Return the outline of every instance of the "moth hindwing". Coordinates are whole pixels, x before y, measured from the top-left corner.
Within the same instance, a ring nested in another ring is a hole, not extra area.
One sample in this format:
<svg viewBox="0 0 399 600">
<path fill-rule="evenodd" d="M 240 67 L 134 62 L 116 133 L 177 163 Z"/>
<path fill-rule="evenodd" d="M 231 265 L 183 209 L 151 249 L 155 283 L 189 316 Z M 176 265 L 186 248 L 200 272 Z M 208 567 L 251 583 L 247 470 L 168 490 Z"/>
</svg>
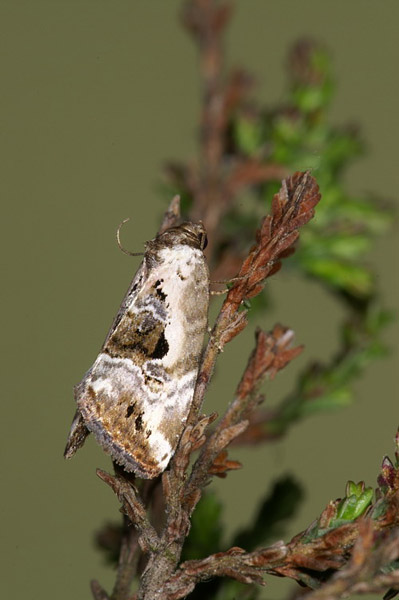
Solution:
<svg viewBox="0 0 399 600">
<path fill-rule="evenodd" d="M 203 252 L 206 236 L 203 225 L 187 222 L 166 231 L 147 243 L 143 261 L 131 284 L 97 359 L 81 381 L 75 388 L 75 397 L 78 408 L 68 439 L 65 456 L 70 458 L 82 444 L 91 431 L 100 445 L 118 464 L 144 478 L 154 478 L 166 468 L 176 448 L 191 405 L 207 323 L 209 296 L 209 272 Z"/>
</svg>

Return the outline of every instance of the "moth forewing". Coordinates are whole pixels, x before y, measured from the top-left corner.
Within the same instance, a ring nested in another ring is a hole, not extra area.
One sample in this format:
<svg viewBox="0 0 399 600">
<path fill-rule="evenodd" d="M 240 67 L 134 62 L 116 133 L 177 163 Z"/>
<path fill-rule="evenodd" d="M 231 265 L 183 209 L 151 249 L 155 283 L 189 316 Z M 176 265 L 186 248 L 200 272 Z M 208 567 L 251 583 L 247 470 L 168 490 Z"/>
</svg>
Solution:
<svg viewBox="0 0 399 600">
<path fill-rule="evenodd" d="M 190 408 L 194 390 L 207 322 L 209 298 L 209 274 L 203 251 L 205 243 L 205 231 L 202 224 L 184 223 L 167 231 L 147 243 L 143 262 L 123 302 L 97 359 L 75 390 L 78 410 L 86 426 L 115 461 L 126 469 L 146 478 L 153 478 L 165 469 L 175 450 Z"/>
</svg>

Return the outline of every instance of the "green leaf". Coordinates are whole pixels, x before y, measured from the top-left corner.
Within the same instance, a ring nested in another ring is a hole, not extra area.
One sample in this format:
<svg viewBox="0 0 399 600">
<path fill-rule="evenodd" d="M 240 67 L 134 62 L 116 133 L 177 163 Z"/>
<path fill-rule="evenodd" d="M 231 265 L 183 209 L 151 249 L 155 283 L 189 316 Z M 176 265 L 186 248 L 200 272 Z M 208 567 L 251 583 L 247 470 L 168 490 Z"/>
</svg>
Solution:
<svg viewBox="0 0 399 600">
<path fill-rule="evenodd" d="M 304 417 L 312 415 L 317 413 L 341 409 L 350 405 L 354 401 L 354 396 L 349 387 L 340 387 L 322 395 L 319 397 L 315 398 L 310 402 L 305 403 L 301 412 L 301 416 Z"/>
<path fill-rule="evenodd" d="M 373 495 L 373 490 L 371 487 L 365 488 L 363 481 L 356 485 L 352 482 L 349 482 L 347 489 L 347 495 L 341 502 L 337 510 L 336 521 L 351 521 L 357 518 L 363 514 L 372 501 Z M 335 520 L 331 522 L 331 526 L 336 526 Z"/>
<path fill-rule="evenodd" d="M 320 258 L 315 257 L 311 258 L 304 258 L 301 263 L 305 270 L 313 276 L 321 279 L 333 287 L 340 288 L 345 290 L 358 297 L 370 295 L 373 289 L 373 276 L 367 269 L 359 265 L 341 260 L 330 258 Z"/>
<path fill-rule="evenodd" d="M 263 137 L 261 125 L 258 120 L 239 115 L 234 121 L 234 128 L 233 130 L 234 140 L 240 151 L 245 154 L 251 156 L 257 153 L 263 142 Z"/>
<path fill-rule="evenodd" d="M 331 130 L 323 155 L 325 164 L 334 171 L 356 156 L 360 155 L 363 151 L 363 144 L 352 134 L 337 130 Z"/>
<path fill-rule="evenodd" d="M 330 82 L 324 82 L 324 85 L 303 85 L 296 86 L 292 92 L 292 98 L 293 102 L 299 109 L 305 113 L 309 113 L 323 108 L 328 104 L 331 98 L 333 87 Z"/>
<path fill-rule="evenodd" d="M 392 223 L 393 221 L 393 213 L 388 209 L 382 210 L 378 203 L 367 198 L 354 198 L 346 197 L 343 203 L 343 215 L 346 221 L 350 221 L 357 225 L 357 227 L 362 226 L 370 233 L 374 235 L 379 235 L 385 232 Z"/>
</svg>

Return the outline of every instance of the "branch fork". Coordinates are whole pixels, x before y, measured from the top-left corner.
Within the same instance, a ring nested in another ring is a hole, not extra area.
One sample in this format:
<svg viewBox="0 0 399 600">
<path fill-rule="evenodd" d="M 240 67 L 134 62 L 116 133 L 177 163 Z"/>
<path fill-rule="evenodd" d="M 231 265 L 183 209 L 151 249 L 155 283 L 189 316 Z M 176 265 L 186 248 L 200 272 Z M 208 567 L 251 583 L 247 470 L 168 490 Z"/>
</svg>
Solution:
<svg viewBox="0 0 399 600">
<path fill-rule="evenodd" d="M 137 553 L 137 543 L 148 559 L 137 595 L 138 600 L 148 600 L 180 598 L 200 580 L 217 575 L 227 575 L 240 581 L 261 583 L 266 562 L 277 552 L 276 547 L 264 550 L 264 554 L 246 553 L 243 549 L 235 547 L 200 561 L 191 561 L 178 565 L 184 541 L 190 530 L 190 518 L 206 486 L 213 475 L 225 477 L 228 470 L 240 468 L 240 462 L 229 460 L 226 448 L 247 429 L 251 415 L 260 402 L 259 387 L 266 376 L 272 377 L 300 352 L 301 348 L 292 348 L 293 332 L 277 324 L 271 333 L 257 331 L 255 347 L 231 404 L 210 433 L 210 427 L 217 417 L 215 413 L 208 416 L 200 415 L 201 406 L 218 355 L 222 348 L 247 326 L 247 311 L 240 310 L 243 301 L 256 295 L 262 290 L 265 280 L 279 268 L 281 260 L 293 251 L 293 245 L 298 236 L 297 230 L 313 216 L 313 208 L 320 198 L 316 181 L 307 173 L 297 173 L 284 182 L 280 191 L 274 198 L 271 215 L 265 218 L 256 236 L 256 241 L 225 299 L 203 355 L 190 412 L 178 446 L 167 471 L 154 484 L 138 482 L 136 486 L 119 468 L 113 477 L 101 470 L 97 471 L 98 476 L 110 486 L 121 502 L 123 511 L 138 532 L 135 538 L 127 528 L 125 535 L 129 538 L 126 548 L 131 548 L 131 559 L 120 563 L 118 582 L 125 582 L 112 595 L 112 600 L 125 600 L 128 596 L 126 582 L 132 575 L 132 561 Z M 158 532 L 151 522 L 149 500 L 161 491 L 163 499 L 158 505 Z M 178 217 L 178 199 L 174 198 L 161 227 L 171 226 Z M 199 453 L 189 473 L 191 458 L 194 452 Z M 280 556 L 283 547 L 279 544 L 278 551 Z"/>
</svg>

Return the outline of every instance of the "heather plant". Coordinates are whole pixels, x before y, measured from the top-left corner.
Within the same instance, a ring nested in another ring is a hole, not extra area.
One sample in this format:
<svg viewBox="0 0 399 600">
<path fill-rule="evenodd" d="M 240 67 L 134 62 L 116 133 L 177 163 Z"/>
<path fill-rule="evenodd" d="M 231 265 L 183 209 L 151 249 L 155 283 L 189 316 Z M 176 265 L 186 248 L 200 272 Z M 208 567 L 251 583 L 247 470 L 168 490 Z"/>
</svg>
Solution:
<svg viewBox="0 0 399 600">
<path fill-rule="evenodd" d="M 114 475 L 99 470 L 97 475 L 111 487 L 121 503 L 122 523 L 104 527 L 97 535 L 98 545 L 117 569 L 114 590 L 109 594 L 94 580 L 92 594 L 98 600 L 207 598 L 219 600 L 256 598 L 269 575 L 289 577 L 305 588 L 307 598 L 338 598 L 350 594 L 370 592 L 392 597 L 399 586 L 399 436 L 395 440 L 395 459 L 384 458 L 375 491 L 364 483 L 347 482 L 343 498 L 333 499 L 309 527 L 287 543 L 276 539 L 280 523 L 292 517 L 300 497 L 299 487 L 289 476 L 276 482 L 246 529 L 233 534 L 230 547 L 223 547 L 223 507 L 212 490 L 212 477 L 226 477 L 229 471 L 241 468 L 233 453 L 239 445 L 259 446 L 286 435 L 289 429 L 314 413 L 326 413 L 354 401 L 354 384 L 371 362 L 387 353 L 380 336 L 390 318 L 379 297 L 375 274 L 364 260 L 376 237 L 387 231 L 393 216 L 378 196 L 351 195 L 346 189 L 344 175 L 351 162 L 365 151 L 356 129 L 331 125 L 328 110 L 334 97 L 334 80 L 328 50 L 310 39 L 297 42 L 289 54 L 285 99 L 271 109 L 254 101 L 254 82 L 249 72 L 225 68 L 223 56 L 223 34 L 232 12 L 231 6 L 214 0 L 190 0 L 184 4 L 183 23 L 198 47 L 203 99 L 197 160 L 184 163 L 168 161 L 162 191 L 169 204 L 159 228 L 163 230 L 183 219 L 203 222 L 208 233 L 207 257 L 213 280 L 229 283 L 212 286 L 226 296 L 211 329 L 202 358 L 190 413 L 176 452 L 164 474 L 153 480 L 141 480 L 115 466 Z M 328 363 L 311 363 L 301 373 L 292 391 L 271 410 L 263 404 L 264 382 L 279 373 L 301 352 L 290 327 L 277 324 L 269 331 L 256 328 L 254 348 L 232 398 L 225 398 L 225 414 L 202 415 L 202 403 L 217 360 L 223 361 L 222 348 L 251 324 L 257 326 L 269 304 L 270 287 L 264 283 L 283 266 L 321 284 L 344 309 L 345 319 L 340 332 L 340 347 Z"/>
</svg>

